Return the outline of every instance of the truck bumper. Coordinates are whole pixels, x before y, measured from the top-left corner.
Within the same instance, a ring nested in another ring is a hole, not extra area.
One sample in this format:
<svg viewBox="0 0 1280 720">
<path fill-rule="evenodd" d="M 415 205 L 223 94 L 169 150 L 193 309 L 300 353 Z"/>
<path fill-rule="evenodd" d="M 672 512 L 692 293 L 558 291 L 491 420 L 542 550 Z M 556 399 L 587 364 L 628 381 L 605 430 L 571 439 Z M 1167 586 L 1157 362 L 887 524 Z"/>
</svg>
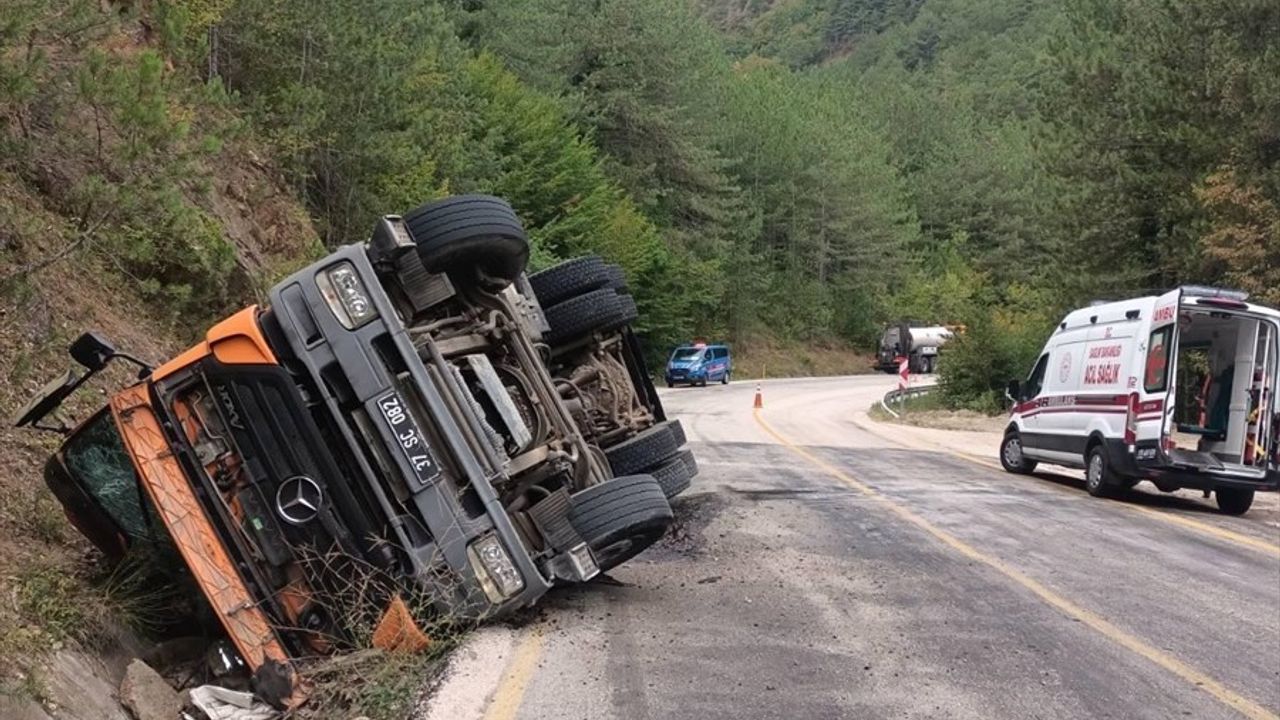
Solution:
<svg viewBox="0 0 1280 720">
<path fill-rule="evenodd" d="M 1173 463 L 1167 454 L 1160 449 L 1157 441 L 1153 440 L 1138 443 L 1132 454 L 1121 441 L 1108 441 L 1109 458 L 1112 462 L 1112 467 L 1124 475 L 1150 480 L 1166 486 L 1211 491 L 1220 488 L 1262 491 L 1280 491 L 1280 471 L 1268 470 L 1265 475 L 1254 477 L 1243 477 L 1237 474 L 1179 466 Z"/>
</svg>

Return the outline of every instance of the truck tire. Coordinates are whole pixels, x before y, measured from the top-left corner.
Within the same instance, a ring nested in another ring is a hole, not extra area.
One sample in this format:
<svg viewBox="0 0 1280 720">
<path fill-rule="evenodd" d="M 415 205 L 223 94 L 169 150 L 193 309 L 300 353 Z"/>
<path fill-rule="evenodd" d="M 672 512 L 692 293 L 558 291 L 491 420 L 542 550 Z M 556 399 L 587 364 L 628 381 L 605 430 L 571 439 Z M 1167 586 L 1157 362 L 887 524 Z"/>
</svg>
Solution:
<svg viewBox="0 0 1280 720">
<path fill-rule="evenodd" d="M 585 256 L 565 261 L 552 267 L 529 276 L 529 281 L 540 304 L 545 307 L 556 304 L 575 296 L 606 286 L 610 279 L 604 262 L 599 256 Z"/>
<path fill-rule="evenodd" d="M 660 539 L 673 519 L 672 511 L 662 488 L 651 475 L 633 475 L 613 479 L 587 488 L 571 496 L 569 520 L 591 549 L 601 571 L 607 571 L 630 559 Z"/>
<path fill-rule="evenodd" d="M 684 450 L 652 470 L 651 473 L 658 482 L 667 498 L 672 499 L 689 488 L 693 478 L 697 471 L 697 466 L 691 450 Z"/>
<path fill-rule="evenodd" d="M 667 427 L 672 436 L 677 447 L 685 445 L 687 441 L 687 437 L 682 425 L 681 421 L 677 419 L 662 422 L 657 424 L 657 426 L 663 426 Z"/>
<path fill-rule="evenodd" d="M 681 453 L 681 457 L 685 462 L 689 471 L 690 477 L 696 477 L 700 471 L 697 461 L 691 450 L 689 450 Z"/>
<path fill-rule="evenodd" d="M 1105 447 L 1099 443 L 1091 448 L 1086 458 L 1086 491 L 1093 497 L 1109 497 L 1116 492 L 1120 483 L 1112 471 L 1107 460 Z"/>
<path fill-rule="evenodd" d="M 1251 506 L 1255 494 L 1253 490 L 1226 488 L 1221 488 L 1214 491 L 1217 504 L 1221 512 L 1225 514 L 1239 516 L 1247 512 Z"/>
<path fill-rule="evenodd" d="M 510 204 L 499 198 L 486 195 L 461 195 L 427 203 L 405 214 L 404 223 L 416 245 L 424 266 L 430 272 L 471 273 L 486 289 L 499 290 L 513 282 L 526 268 L 529 252 L 526 233 Z"/>
<path fill-rule="evenodd" d="M 612 327 L 616 328 L 626 324 L 627 310 L 623 306 L 618 295 L 610 288 L 602 288 L 585 293 L 544 309 L 544 314 L 550 329 L 547 340 L 554 347 L 583 336 Z"/>
<path fill-rule="evenodd" d="M 609 332 L 620 330 L 634 322 L 638 317 L 638 309 L 634 300 L 630 295 L 616 295 L 620 310 L 619 314 L 616 321 L 600 329 L 605 332 Z"/>
<path fill-rule="evenodd" d="M 628 287 L 627 280 L 624 272 L 620 266 L 612 264 L 605 264 L 605 272 L 608 278 L 605 286 L 610 287 L 621 294 L 628 291 Z"/>
<path fill-rule="evenodd" d="M 1002 466 L 1007 472 L 1018 474 L 1030 474 L 1038 466 L 1036 461 L 1027 459 L 1023 454 L 1020 434 L 1016 431 L 1011 431 L 1006 433 L 1000 447 L 1000 458 Z"/>
<path fill-rule="evenodd" d="M 625 441 L 606 449 L 605 455 L 615 476 L 625 476 L 657 466 L 675 454 L 680 446 L 667 423 L 661 423 L 650 428 Z"/>
</svg>

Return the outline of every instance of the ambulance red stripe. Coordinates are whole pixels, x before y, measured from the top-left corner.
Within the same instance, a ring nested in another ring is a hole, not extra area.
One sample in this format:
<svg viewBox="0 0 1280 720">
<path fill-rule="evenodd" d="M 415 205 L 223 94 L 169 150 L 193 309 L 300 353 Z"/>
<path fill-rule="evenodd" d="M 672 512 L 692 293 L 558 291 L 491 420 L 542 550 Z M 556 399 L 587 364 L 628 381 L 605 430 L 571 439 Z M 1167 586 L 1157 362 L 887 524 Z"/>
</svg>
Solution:
<svg viewBox="0 0 1280 720">
<path fill-rule="evenodd" d="M 1079 412 L 1102 413 L 1128 413 L 1129 395 L 1107 395 L 1068 395 L 1037 399 L 1018 404 L 1014 409 L 1015 413 L 1028 417 L 1045 413 Z M 1162 412 L 1164 407 L 1164 399 L 1156 399 L 1140 403 L 1137 408 L 1138 420 L 1147 419 L 1142 416 Z"/>
</svg>

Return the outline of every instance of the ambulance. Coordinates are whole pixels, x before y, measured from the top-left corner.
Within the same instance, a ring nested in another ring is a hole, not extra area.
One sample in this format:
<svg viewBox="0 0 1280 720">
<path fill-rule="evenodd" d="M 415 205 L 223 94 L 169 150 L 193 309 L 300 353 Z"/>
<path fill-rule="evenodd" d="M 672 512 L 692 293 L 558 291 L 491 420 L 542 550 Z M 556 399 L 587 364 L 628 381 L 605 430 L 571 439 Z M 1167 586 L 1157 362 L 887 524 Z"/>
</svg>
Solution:
<svg viewBox="0 0 1280 720">
<path fill-rule="evenodd" d="M 1071 312 L 1058 324 L 1026 380 L 1010 382 L 1007 392 L 1014 405 L 999 449 L 1002 466 L 1011 473 L 1031 473 L 1040 462 L 1084 469 L 1088 493 L 1105 497 L 1147 479 L 1165 493 L 1188 487 L 1214 495 L 1221 511 L 1235 516 L 1247 512 L 1257 491 L 1275 491 L 1280 485 L 1280 442 L 1276 398 L 1280 310 L 1249 303 L 1244 292 L 1188 285 L 1160 295 L 1097 304 Z"/>
</svg>

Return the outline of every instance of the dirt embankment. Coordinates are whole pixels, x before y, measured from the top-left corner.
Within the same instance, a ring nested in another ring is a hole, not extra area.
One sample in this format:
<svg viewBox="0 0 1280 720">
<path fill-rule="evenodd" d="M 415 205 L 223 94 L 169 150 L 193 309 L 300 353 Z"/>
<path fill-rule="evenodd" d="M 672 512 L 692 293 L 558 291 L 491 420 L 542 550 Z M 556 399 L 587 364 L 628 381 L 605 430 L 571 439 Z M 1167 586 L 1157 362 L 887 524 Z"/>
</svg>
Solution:
<svg viewBox="0 0 1280 720">
<path fill-rule="evenodd" d="M 128 134 L 68 95 L 62 96 L 56 121 L 45 118 L 37 105 L 0 107 L 24 121 L 6 125 L 0 111 L 0 367 L 5 377 L 0 389 L 0 555 L 0 717 L 116 717 L 107 688 L 114 690 L 125 668 L 120 660 L 142 650 L 131 642 L 130 617 L 121 617 L 93 556 L 43 485 L 42 466 L 61 440 L 56 434 L 13 429 L 10 421 L 46 382 L 73 366 L 66 348 L 83 330 L 96 330 L 126 352 L 156 362 L 194 342 L 222 308 L 181 312 L 155 299 L 154 278 L 132 274 L 117 242 L 130 228 L 87 225 L 77 193 L 97 182 L 114 182 L 128 171 L 113 165 L 111 147 Z M 231 305 L 251 304 L 276 277 L 316 256 L 321 246 L 301 205 L 251 138 L 241 134 L 192 166 L 190 183 L 178 183 L 178 196 L 211 225 L 233 256 L 222 282 Z M 64 417 L 73 423 L 103 404 L 108 390 L 129 381 L 134 371 L 121 367 L 110 370 L 66 404 Z M 107 53 L 136 54 L 147 42 L 141 35 L 120 31 L 94 41 Z M 52 40 L 45 50 L 53 68 L 84 62 L 84 48 L 61 47 Z M 85 695 L 101 695 L 106 705 L 83 705 Z M 5 157 L 4 146 L 21 150 Z"/>
<path fill-rule="evenodd" d="M 782 343 L 772 338 L 754 337 L 733 346 L 734 377 L 742 380 L 772 377 L 821 377 L 873 373 L 873 355 L 843 343 Z"/>
</svg>

